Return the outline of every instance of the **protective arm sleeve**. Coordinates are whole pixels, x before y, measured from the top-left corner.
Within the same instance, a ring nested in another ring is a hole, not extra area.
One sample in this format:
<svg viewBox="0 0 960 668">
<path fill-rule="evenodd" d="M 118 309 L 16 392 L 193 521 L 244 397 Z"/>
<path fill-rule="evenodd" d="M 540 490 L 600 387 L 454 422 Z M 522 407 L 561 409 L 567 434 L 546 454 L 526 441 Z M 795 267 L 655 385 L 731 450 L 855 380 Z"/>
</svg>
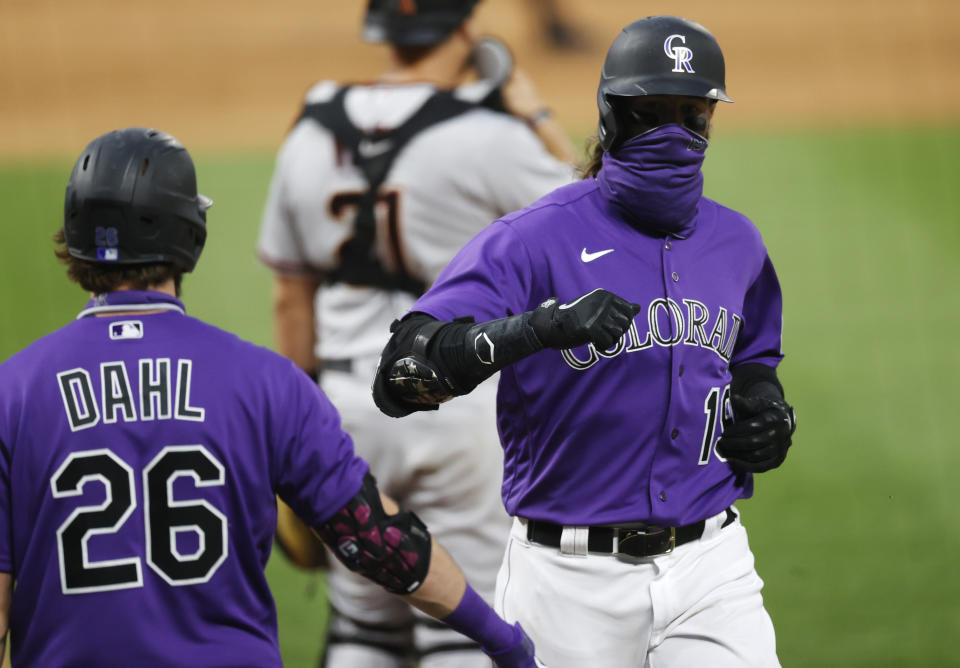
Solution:
<svg viewBox="0 0 960 668">
<path fill-rule="evenodd" d="M 550 298 L 531 311 L 482 323 L 459 320 L 451 323 L 437 320 L 426 314 L 415 312 L 392 325 L 393 337 L 384 349 L 373 385 L 373 397 L 380 410 L 393 417 L 402 417 L 418 410 L 435 410 L 443 402 L 471 391 L 481 382 L 498 371 L 545 348 L 564 349 L 592 343 L 602 349 L 609 348 L 622 336 L 641 307 L 602 289 L 597 289 L 567 304 L 560 304 L 556 298 Z"/>
<path fill-rule="evenodd" d="M 731 394 L 742 396 L 766 396 L 770 398 L 784 400 L 785 394 L 775 368 L 760 363 L 745 363 L 732 368 Z"/>
<path fill-rule="evenodd" d="M 423 313 L 413 313 L 392 325 L 393 337 L 383 352 L 373 386 L 374 401 L 382 412 L 393 417 L 402 417 L 419 410 L 436 410 L 440 404 L 456 396 L 469 393 L 481 382 L 506 366 L 544 348 L 528 323 L 531 313 L 526 313 L 479 324 L 457 321 L 452 323 L 437 320 Z"/>
<path fill-rule="evenodd" d="M 394 594 L 409 594 L 421 587 L 430 567 L 432 541 L 428 529 L 414 513 L 405 511 L 389 516 L 383 507 L 375 479 L 367 472 L 360 491 L 330 519 L 313 529 L 347 568 L 375 582 Z"/>
<path fill-rule="evenodd" d="M 500 370 L 544 348 L 530 323 L 532 312 L 522 314 L 477 324 L 456 322 L 440 329 L 433 348 L 435 360 L 448 371 L 453 395 L 467 394 L 481 382 Z"/>
</svg>

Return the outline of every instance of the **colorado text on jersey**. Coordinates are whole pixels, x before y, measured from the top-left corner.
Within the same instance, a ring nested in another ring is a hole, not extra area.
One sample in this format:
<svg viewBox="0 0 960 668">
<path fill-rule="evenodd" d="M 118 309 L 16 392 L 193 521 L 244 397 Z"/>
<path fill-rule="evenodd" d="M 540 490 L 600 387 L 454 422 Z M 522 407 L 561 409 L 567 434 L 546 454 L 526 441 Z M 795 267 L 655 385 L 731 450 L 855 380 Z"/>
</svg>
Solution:
<svg viewBox="0 0 960 668">
<path fill-rule="evenodd" d="M 711 350 L 724 360 L 729 362 L 743 321 L 743 317 L 720 305 L 716 315 L 713 319 L 707 306 L 696 299 L 682 299 L 683 306 L 671 298 L 659 298 L 651 302 L 645 311 L 641 311 L 631 323 L 627 333 L 610 349 L 599 352 L 592 343 L 586 345 L 586 359 L 580 357 L 571 350 L 561 350 L 563 358 L 570 367 L 580 371 L 588 369 L 598 362 L 601 357 L 613 358 L 625 351 L 629 353 L 648 349 L 655 345 L 667 347 L 683 344 Z M 646 321 L 646 336 L 641 340 L 637 320 Z"/>
</svg>

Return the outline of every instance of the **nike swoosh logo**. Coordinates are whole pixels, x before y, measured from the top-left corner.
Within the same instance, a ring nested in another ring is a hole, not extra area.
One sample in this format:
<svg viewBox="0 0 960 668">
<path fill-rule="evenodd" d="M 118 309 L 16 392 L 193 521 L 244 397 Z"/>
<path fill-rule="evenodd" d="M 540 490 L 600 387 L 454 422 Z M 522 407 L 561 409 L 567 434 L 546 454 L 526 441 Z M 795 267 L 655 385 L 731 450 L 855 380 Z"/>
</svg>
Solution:
<svg viewBox="0 0 960 668">
<path fill-rule="evenodd" d="M 389 151 L 393 146 L 393 142 L 389 140 L 372 141 L 368 140 L 362 140 L 358 146 L 358 151 L 362 157 L 371 158 Z"/>
<path fill-rule="evenodd" d="M 616 249 L 607 249 L 591 253 L 584 247 L 581 253 L 581 259 L 584 263 L 588 263 L 593 261 L 597 259 L 614 251 Z"/>
<path fill-rule="evenodd" d="M 574 306 L 584 299 L 588 297 L 602 288 L 597 288 L 592 291 L 588 293 L 583 295 L 572 302 L 565 304 L 560 305 L 558 308 L 561 310 L 568 309 Z"/>
</svg>

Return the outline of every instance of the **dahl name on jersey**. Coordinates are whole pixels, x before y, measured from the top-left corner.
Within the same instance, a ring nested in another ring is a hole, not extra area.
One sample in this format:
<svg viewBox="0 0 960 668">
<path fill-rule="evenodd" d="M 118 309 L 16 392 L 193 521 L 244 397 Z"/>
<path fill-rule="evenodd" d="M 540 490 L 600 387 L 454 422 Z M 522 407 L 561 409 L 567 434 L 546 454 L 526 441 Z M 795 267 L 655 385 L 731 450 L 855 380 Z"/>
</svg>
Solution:
<svg viewBox="0 0 960 668">
<path fill-rule="evenodd" d="M 125 421 L 179 420 L 204 422 L 205 408 L 193 406 L 190 396 L 193 361 L 189 359 L 179 359 L 174 363 L 169 358 L 139 359 L 133 370 L 123 361 L 102 362 L 95 372 L 79 367 L 63 371 L 56 374 L 64 409 L 72 432 L 92 427 L 100 423 L 111 424 L 121 419 Z M 99 388 L 92 382 L 92 373 L 99 374 Z M 134 391 L 131 379 L 134 374 L 138 382 Z"/>
</svg>

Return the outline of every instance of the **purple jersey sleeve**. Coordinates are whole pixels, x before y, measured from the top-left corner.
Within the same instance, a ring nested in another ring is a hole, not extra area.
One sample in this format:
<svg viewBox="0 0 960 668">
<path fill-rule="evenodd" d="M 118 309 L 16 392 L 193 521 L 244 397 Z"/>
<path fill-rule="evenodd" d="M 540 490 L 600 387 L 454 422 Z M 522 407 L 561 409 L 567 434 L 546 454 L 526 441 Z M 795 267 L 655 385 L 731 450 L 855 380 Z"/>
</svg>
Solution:
<svg viewBox="0 0 960 668">
<path fill-rule="evenodd" d="M 276 473 L 275 486 L 278 494 L 300 518 L 312 526 L 320 525 L 346 504 L 360 490 L 368 465 L 364 460 L 355 455 L 351 438 L 342 430 L 338 413 L 316 384 L 297 369 L 288 388 L 289 394 L 285 401 L 277 402 L 279 432 L 275 436 L 274 469 Z"/>
<path fill-rule="evenodd" d="M 520 237 L 508 224 L 501 220 L 490 225 L 465 245 L 447 266 L 427 293 L 421 297 L 411 310 L 423 312 L 441 320 L 452 320 L 459 317 L 472 316 L 479 322 L 487 321 L 530 310 L 527 299 L 532 281 L 534 260 Z"/>
<path fill-rule="evenodd" d="M 730 363 L 731 366 L 747 363 L 760 363 L 775 368 L 783 358 L 781 350 L 782 320 L 782 296 L 777 276 L 769 256 L 765 255 L 761 270 L 744 297 L 743 308 L 743 330 L 737 340 Z"/>
<path fill-rule="evenodd" d="M 9 573 L 13 572 L 12 538 L 13 528 L 11 514 L 11 492 L 9 471 L 10 453 L 8 448 L 0 435 L 0 572 Z M 5 419 L 1 415 L 0 419 Z"/>
<path fill-rule="evenodd" d="M 12 501 L 13 489 L 11 478 L 12 446 L 15 437 L 14 430 L 19 421 L 19 412 L 16 407 L 16 399 L 25 396 L 18 383 L 0 383 L 0 572 L 10 573 L 14 572 L 14 527 Z M 0 365 L 0 374 L 5 373 L 11 364 Z"/>
</svg>

